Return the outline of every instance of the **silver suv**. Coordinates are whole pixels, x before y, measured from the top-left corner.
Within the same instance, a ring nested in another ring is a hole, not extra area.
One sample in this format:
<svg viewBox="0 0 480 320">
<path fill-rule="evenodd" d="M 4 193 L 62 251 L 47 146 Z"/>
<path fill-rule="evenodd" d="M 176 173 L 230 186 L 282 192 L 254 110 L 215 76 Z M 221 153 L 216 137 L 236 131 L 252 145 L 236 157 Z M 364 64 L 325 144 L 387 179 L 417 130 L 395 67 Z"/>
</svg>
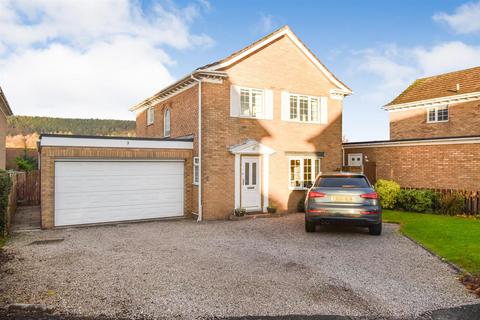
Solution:
<svg viewBox="0 0 480 320">
<path fill-rule="evenodd" d="M 306 232 L 314 232 L 317 223 L 349 223 L 362 226 L 368 226 L 370 235 L 380 235 L 382 231 L 382 213 L 378 195 L 368 180 L 363 174 L 339 172 L 330 174 L 323 174 L 318 177 L 313 185 L 308 191 L 305 202 L 305 226 Z"/>
</svg>

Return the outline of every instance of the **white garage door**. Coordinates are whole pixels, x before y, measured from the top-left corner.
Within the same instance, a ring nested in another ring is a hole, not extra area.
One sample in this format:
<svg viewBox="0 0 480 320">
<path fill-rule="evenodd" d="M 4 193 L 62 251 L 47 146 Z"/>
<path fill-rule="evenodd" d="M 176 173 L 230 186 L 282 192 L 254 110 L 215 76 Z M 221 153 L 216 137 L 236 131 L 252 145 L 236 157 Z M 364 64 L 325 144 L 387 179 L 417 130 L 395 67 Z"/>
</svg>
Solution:
<svg viewBox="0 0 480 320">
<path fill-rule="evenodd" d="M 119 221 L 181 216 L 184 212 L 184 163 L 179 161 L 55 161 L 55 226 L 59 226 Z"/>
</svg>

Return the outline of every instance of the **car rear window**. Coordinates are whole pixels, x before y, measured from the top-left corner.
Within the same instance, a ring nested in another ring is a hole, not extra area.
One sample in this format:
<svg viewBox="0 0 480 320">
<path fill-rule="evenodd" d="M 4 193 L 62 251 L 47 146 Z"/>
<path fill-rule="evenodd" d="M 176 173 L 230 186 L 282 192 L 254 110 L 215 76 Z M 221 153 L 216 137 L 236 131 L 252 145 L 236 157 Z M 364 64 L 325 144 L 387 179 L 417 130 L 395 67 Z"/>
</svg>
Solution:
<svg viewBox="0 0 480 320">
<path fill-rule="evenodd" d="M 367 180 L 362 176 L 351 176 L 347 177 L 343 176 L 323 176 L 319 177 L 315 183 L 315 187 L 343 188 L 369 188 L 370 186 Z"/>
</svg>

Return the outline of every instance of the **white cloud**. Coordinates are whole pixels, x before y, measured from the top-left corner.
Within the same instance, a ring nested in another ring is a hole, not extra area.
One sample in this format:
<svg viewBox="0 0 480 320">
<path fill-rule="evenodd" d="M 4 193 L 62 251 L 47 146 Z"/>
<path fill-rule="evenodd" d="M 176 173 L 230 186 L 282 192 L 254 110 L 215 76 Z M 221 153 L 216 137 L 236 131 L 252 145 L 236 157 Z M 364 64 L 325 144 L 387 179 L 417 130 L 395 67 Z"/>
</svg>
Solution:
<svg viewBox="0 0 480 320">
<path fill-rule="evenodd" d="M 206 35 L 191 32 L 191 25 L 201 14 L 201 6 L 194 3 L 180 9 L 167 1 L 168 6 L 154 4 L 147 13 L 142 11 L 137 2 L 115 0 L 93 1 L 63 1 L 59 0 L 33 1 L 0 1 L 0 83 L 4 88 L 14 112 L 20 114 L 77 117 L 92 117 L 133 119 L 134 115 L 127 111 L 129 107 L 150 95 L 173 80 L 167 66 L 175 62 L 165 52 L 166 45 L 179 51 L 213 44 L 212 39 Z"/>
<path fill-rule="evenodd" d="M 480 47 L 468 45 L 462 42 L 456 41 L 443 43 L 429 48 L 422 47 L 408 48 L 400 48 L 394 45 L 384 46 L 386 47 L 365 50 L 355 53 L 356 57 L 352 64 L 352 68 L 356 74 L 362 74 L 368 77 L 373 76 L 374 81 L 376 82 L 375 89 L 361 94 L 365 103 L 374 104 L 378 106 L 384 105 L 400 93 L 411 83 L 416 79 L 420 77 L 429 76 L 463 69 L 478 66 L 480 59 Z"/>
<path fill-rule="evenodd" d="M 456 32 L 461 34 L 476 33 L 480 33 L 480 2 L 475 3 L 468 3 L 464 4 L 457 8 L 453 14 L 442 13 L 438 13 L 433 16 L 433 19 L 438 22 L 442 22 L 446 23 Z"/>
<path fill-rule="evenodd" d="M 471 67 L 475 67 L 480 65 L 480 46 L 468 45 L 459 41 L 440 44 L 429 49 L 421 48 L 414 49 L 413 51 L 417 60 L 418 66 L 423 75 L 431 75 L 463 69 Z"/>
<path fill-rule="evenodd" d="M 152 48 L 148 42 L 120 36 L 109 43 L 97 43 L 84 52 L 79 52 L 67 46 L 56 44 L 41 50 L 29 49 L 16 56 L 1 68 L 7 83 L 6 91 L 12 107 L 17 114 L 25 114 L 88 118 L 92 117 L 107 118 L 120 118 L 133 119 L 134 115 L 126 109 L 150 95 L 174 79 L 164 65 L 170 61 L 163 51 Z"/>
</svg>

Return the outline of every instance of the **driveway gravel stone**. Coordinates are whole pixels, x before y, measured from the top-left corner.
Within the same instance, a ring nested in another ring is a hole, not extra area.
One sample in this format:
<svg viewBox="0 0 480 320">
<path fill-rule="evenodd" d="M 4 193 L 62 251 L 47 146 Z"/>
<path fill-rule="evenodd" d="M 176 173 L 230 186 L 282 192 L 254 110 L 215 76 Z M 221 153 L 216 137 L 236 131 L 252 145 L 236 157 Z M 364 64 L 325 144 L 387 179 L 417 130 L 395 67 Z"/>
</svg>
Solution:
<svg viewBox="0 0 480 320">
<path fill-rule="evenodd" d="M 311 315 L 316 314 L 353 316 L 413 318 L 427 311 L 480 302 L 476 297 L 465 290 L 450 267 L 409 240 L 400 235 L 396 225 L 385 224 L 383 236 L 377 237 L 368 235 L 366 229 L 322 226 L 313 234 L 304 232 L 303 215 L 293 214 L 281 218 L 202 222 L 190 220 L 149 222 L 23 233 L 13 236 L 6 245 L 6 252 L 14 257 L 1 266 L 0 281 L 0 304 L 22 303 L 39 304 L 55 307 L 56 312 L 88 316 L 189 318 L 273 315 Z"/>
</svg>

